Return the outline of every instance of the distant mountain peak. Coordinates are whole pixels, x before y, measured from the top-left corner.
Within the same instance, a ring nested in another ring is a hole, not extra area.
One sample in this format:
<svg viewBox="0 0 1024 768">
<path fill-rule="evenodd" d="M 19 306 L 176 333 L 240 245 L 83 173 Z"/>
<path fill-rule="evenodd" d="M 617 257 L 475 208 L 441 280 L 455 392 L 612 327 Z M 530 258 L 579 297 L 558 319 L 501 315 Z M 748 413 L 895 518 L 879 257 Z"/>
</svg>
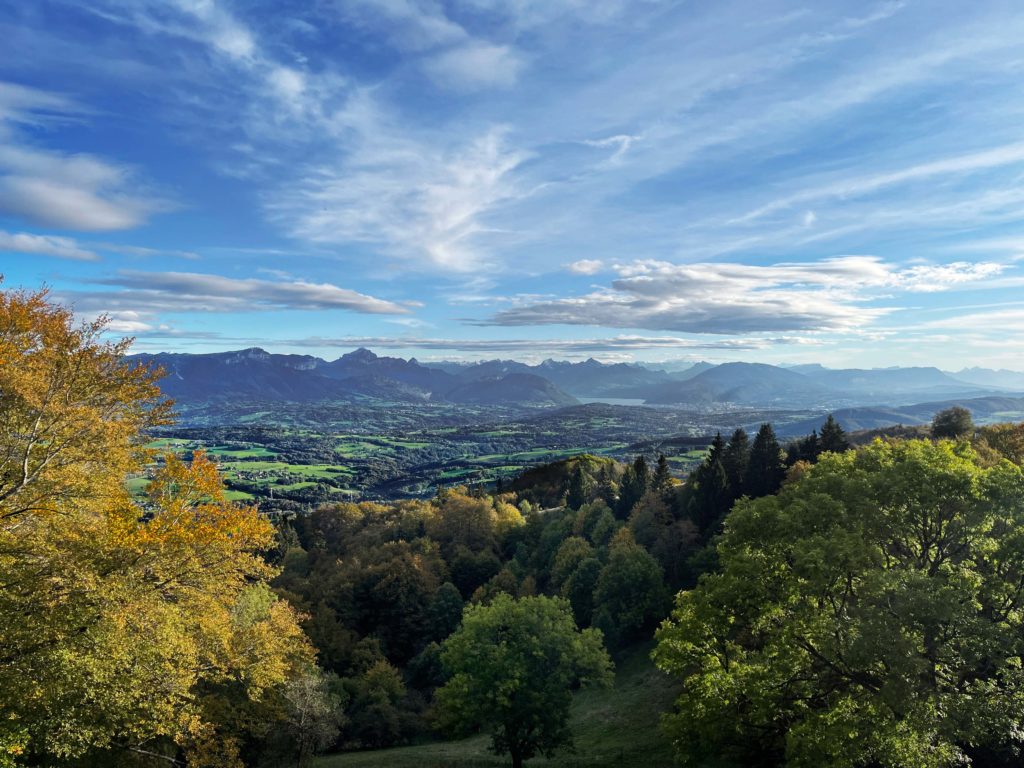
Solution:
<svg viewBox="0 0 1024 768">
<path fill-rule="evenodd" d="M 228 354 L 231 360 L 239 361 L 246 360 L 265 360 L 270 357 L 270 353 L 259 347 L 251 347 Z"/>
<path fill-rule="evenodd" d="M 377 360 L 378 356 L 370 350 L 364 347 L 360 347 L 354 351 L 341 356 L 339 359 L 351 362 L 371 362 Z"/>
</svg>

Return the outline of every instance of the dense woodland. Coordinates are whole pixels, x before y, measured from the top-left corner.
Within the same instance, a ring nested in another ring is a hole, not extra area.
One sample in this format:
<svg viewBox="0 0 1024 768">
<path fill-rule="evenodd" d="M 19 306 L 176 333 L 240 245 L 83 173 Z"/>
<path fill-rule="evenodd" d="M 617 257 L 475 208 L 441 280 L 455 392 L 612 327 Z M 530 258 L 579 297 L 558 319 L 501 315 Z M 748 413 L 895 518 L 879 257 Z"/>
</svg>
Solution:
<svg viewBox="0 0 1024 768">
<path fill-rule="evenodd" d="M 0 307 L 0 766 L 303 765 L 320 752 L 381 748 L 484 731 L 515 766 L 571 744 L 568 714 L 574 690 L 608 684 L 615 658 L 656 635 L 655 662 L 681 684 L 681 695 L 663 723 L 682 764 L 698 766 L 1016 766 L 1024 719 L 1024 424 L 975 427 L 963 409 L 944 411 L 921 439 L 880 439 L 856 449 L 832 418 L 807 437 L 782 446 L 770 425 L 715 438 L 703 462 L 681 484 L 665 462 L 581 455 L 532 470 L 496 488 L 444 488 L 432 499 L 388 503 L 331 503 L 271 521 L 251 507 L 225 501 L 215 466 L 199 451 L 184 461 L 168 454 L 141 504 L 124 481 L 150 459 L 145 434 L 170 418 L 151 371 L 126 362 L 127 345 L 103 342 L 101 322 L 82 327 L 43 294 L 5 292 Z"/>
</svg>

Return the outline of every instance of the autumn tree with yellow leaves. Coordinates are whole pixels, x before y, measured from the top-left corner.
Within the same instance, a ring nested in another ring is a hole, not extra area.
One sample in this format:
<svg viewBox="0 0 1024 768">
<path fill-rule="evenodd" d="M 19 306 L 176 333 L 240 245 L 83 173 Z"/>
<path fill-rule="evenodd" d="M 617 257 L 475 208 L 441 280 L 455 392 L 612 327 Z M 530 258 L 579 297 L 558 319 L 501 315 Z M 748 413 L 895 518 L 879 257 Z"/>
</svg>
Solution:
<svg viewBox="0 0 1024 768">
<path fill-rule="evenodd" d="M 144 450 L 145 430 L 168 422 L 170 411 L 156 385 L 157 373 L 126 361 L 127 342 L 103 341 L 104 320 L 77 325 L 70 310 L 51 302 L 45 292 L 0 291 L 0 767 L 91 759 L 113 766 L 126 757 L 194 766 L 241 766 L 240 745 L 276 720 L 288 721 L 288 686 L 314 672 L 313 653 L 290 606 L 273 595 L 267 583 L 274 573 L 260 554 L 272 544 L 274 528 L 252 508 L 226 502 L 215 465 L 199 453 L 188 464 L 168 455 L 150 486 L 147 503 L 139 504 L 126 490 L 126 479 L 152 457 Z"/>
</svg>

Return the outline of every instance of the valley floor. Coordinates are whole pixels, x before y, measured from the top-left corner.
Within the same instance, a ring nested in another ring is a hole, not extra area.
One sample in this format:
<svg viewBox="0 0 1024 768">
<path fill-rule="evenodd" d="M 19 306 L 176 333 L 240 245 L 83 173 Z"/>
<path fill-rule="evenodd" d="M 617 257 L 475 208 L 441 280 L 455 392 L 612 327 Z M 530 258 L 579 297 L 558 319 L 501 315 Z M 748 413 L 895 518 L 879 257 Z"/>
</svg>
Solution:
<svg viewBox="0 0 1024 768">
<path fill-rule="evenodd" d="M 655 668 L 649 657 L 652 644 L 634 647 L 616 661 L 617 667 L 614 687 L 606 690 L 586 690 L 579 693 L 573 706 L 571 725 L 576 741 L 576 753 L 564 752 L 551 759 L 537 758 L 527 762 L 527 766 L 547 766 L 551 768 L 600 768 L 616 766 L 634 766 L 648 768 L 669 768 L 674 765 L 671 746 L 659 728 L 660 714 L 670 709 L 678 693 L 678 685 Z M 327 756 L 316 762 L 317 768 L 477 768 L 510 765 L 508 758 L 499 758 L 488 751 L 489 737 L 477 736 L 468 739 L 383 750 Z"/>
</svg>

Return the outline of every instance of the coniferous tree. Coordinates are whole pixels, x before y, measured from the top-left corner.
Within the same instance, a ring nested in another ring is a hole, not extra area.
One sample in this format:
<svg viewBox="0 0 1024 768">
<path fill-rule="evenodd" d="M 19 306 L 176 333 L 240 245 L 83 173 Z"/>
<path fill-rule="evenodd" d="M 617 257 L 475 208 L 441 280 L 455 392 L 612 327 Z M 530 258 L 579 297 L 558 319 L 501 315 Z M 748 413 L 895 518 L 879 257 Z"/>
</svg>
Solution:
<svg viewBox="0 0 1024 768">
<path fill-rule="evenodd" d="M 787 450 L 786 464 L 792 465 L 799 461 L 803 461 L 811 463 L 815 463 L 821 453 L 820 440 L 816 430 L 809 435 L 801 439 L 790 444 Z"/>
<path fill-rule="evenodd" d="M 589 501 L 593 484 L 591 478 L 584 470 L 581 462 L 577 461 L 574 466 L 569 478 L 566 501 L 567 505 L 570 509 L 577 510 Z"/>
<path fill-rule="evenodd" d="M 668 461 L 664 454 L 659 454 L 656 469 L 653 479 L 653 489 L 659 493 L 668 489 L 671 483 L 671 475 L 669 471 Z"/>
<path fill-rule="evenodd" d="M 750 444 L 748 434 L 741 428 L 736 428 L 723 452 L 722 461 L 730 491 L 733 501 L 743 495 L 743 487 L 750 456 Z"/>
<path fill-rule="evenodd" d="M 711 443 L 709 449 L 708 460 L 712 463 L 715 461 L 720 461 L 723 457 L 726 444 L 720 432 L 717 432 Z"/>
<path fill-rule="evenodd" d="M 628 466 L 623 476 L 618 502 L 616 508 L 617 518 L 626 519 L 633 507 L 646 492 L 650 482 L 650 473 L 644 455 L 638 455 L 632 465 Z"/>
<path fill-rule="evenodd" d="M 783 454 L 771 423 L 763 423 L 759 430 L 752 445 L 744 486 L 746 494 L 754 498 L 774 494 L 780 488 L 786 472 Z"/>
<path fill-rule="evenodd" d="M 622 476 L 618 497 L 614 508 L 616 515 L 619 519 L 624 519 L 628 517 L 630 511 L 640 496 L 637 492 L 638 483 L 633 465 L 628 465 L 625 470 Z"/>
<path fill-rule="evenodd" d="M 649 468 L 645 458 L 642 454 L 637 456 L 633 464 L 634 471 L 641 491 L 641 497 L 646 491 L 650 484 L 651 476 Z"/>
<path fill-rule="evenodd" d="M 605 502 L 609 508 L 615 508 L 618 495 L 618 490 L 612 472 L 611 468 L 608 464 L 604 464 L 601 468 L 598 478 L 597 496 Z"/>
<path fill-rule="evenodd" d="M 728 481 L 721 459 L 709 456 L 691 478 L 693 490 L 687 509 L 688 515 L 705 538 L 715 529 L 731 505 Z"/>
<path fill-rule="evenodd" d="M 723 463 L 726 445 L 720 433 L 717 433 L 703 462 L 691 476 L 690 481 L 691 492 L 686 510 L 689 517 L 696 525 L 701 534 L 706 536 L 723 516 L 731 504 L 728 479 Z"/>
<path fill-rule="evenodd" d="M 819 437 L 819 453 L 829 452 L 838 453 L 844 452 L 850 448 L 845 432 L 836 420 L 832 414 L 829 414 L 821 429 Z"/>
</svg>

